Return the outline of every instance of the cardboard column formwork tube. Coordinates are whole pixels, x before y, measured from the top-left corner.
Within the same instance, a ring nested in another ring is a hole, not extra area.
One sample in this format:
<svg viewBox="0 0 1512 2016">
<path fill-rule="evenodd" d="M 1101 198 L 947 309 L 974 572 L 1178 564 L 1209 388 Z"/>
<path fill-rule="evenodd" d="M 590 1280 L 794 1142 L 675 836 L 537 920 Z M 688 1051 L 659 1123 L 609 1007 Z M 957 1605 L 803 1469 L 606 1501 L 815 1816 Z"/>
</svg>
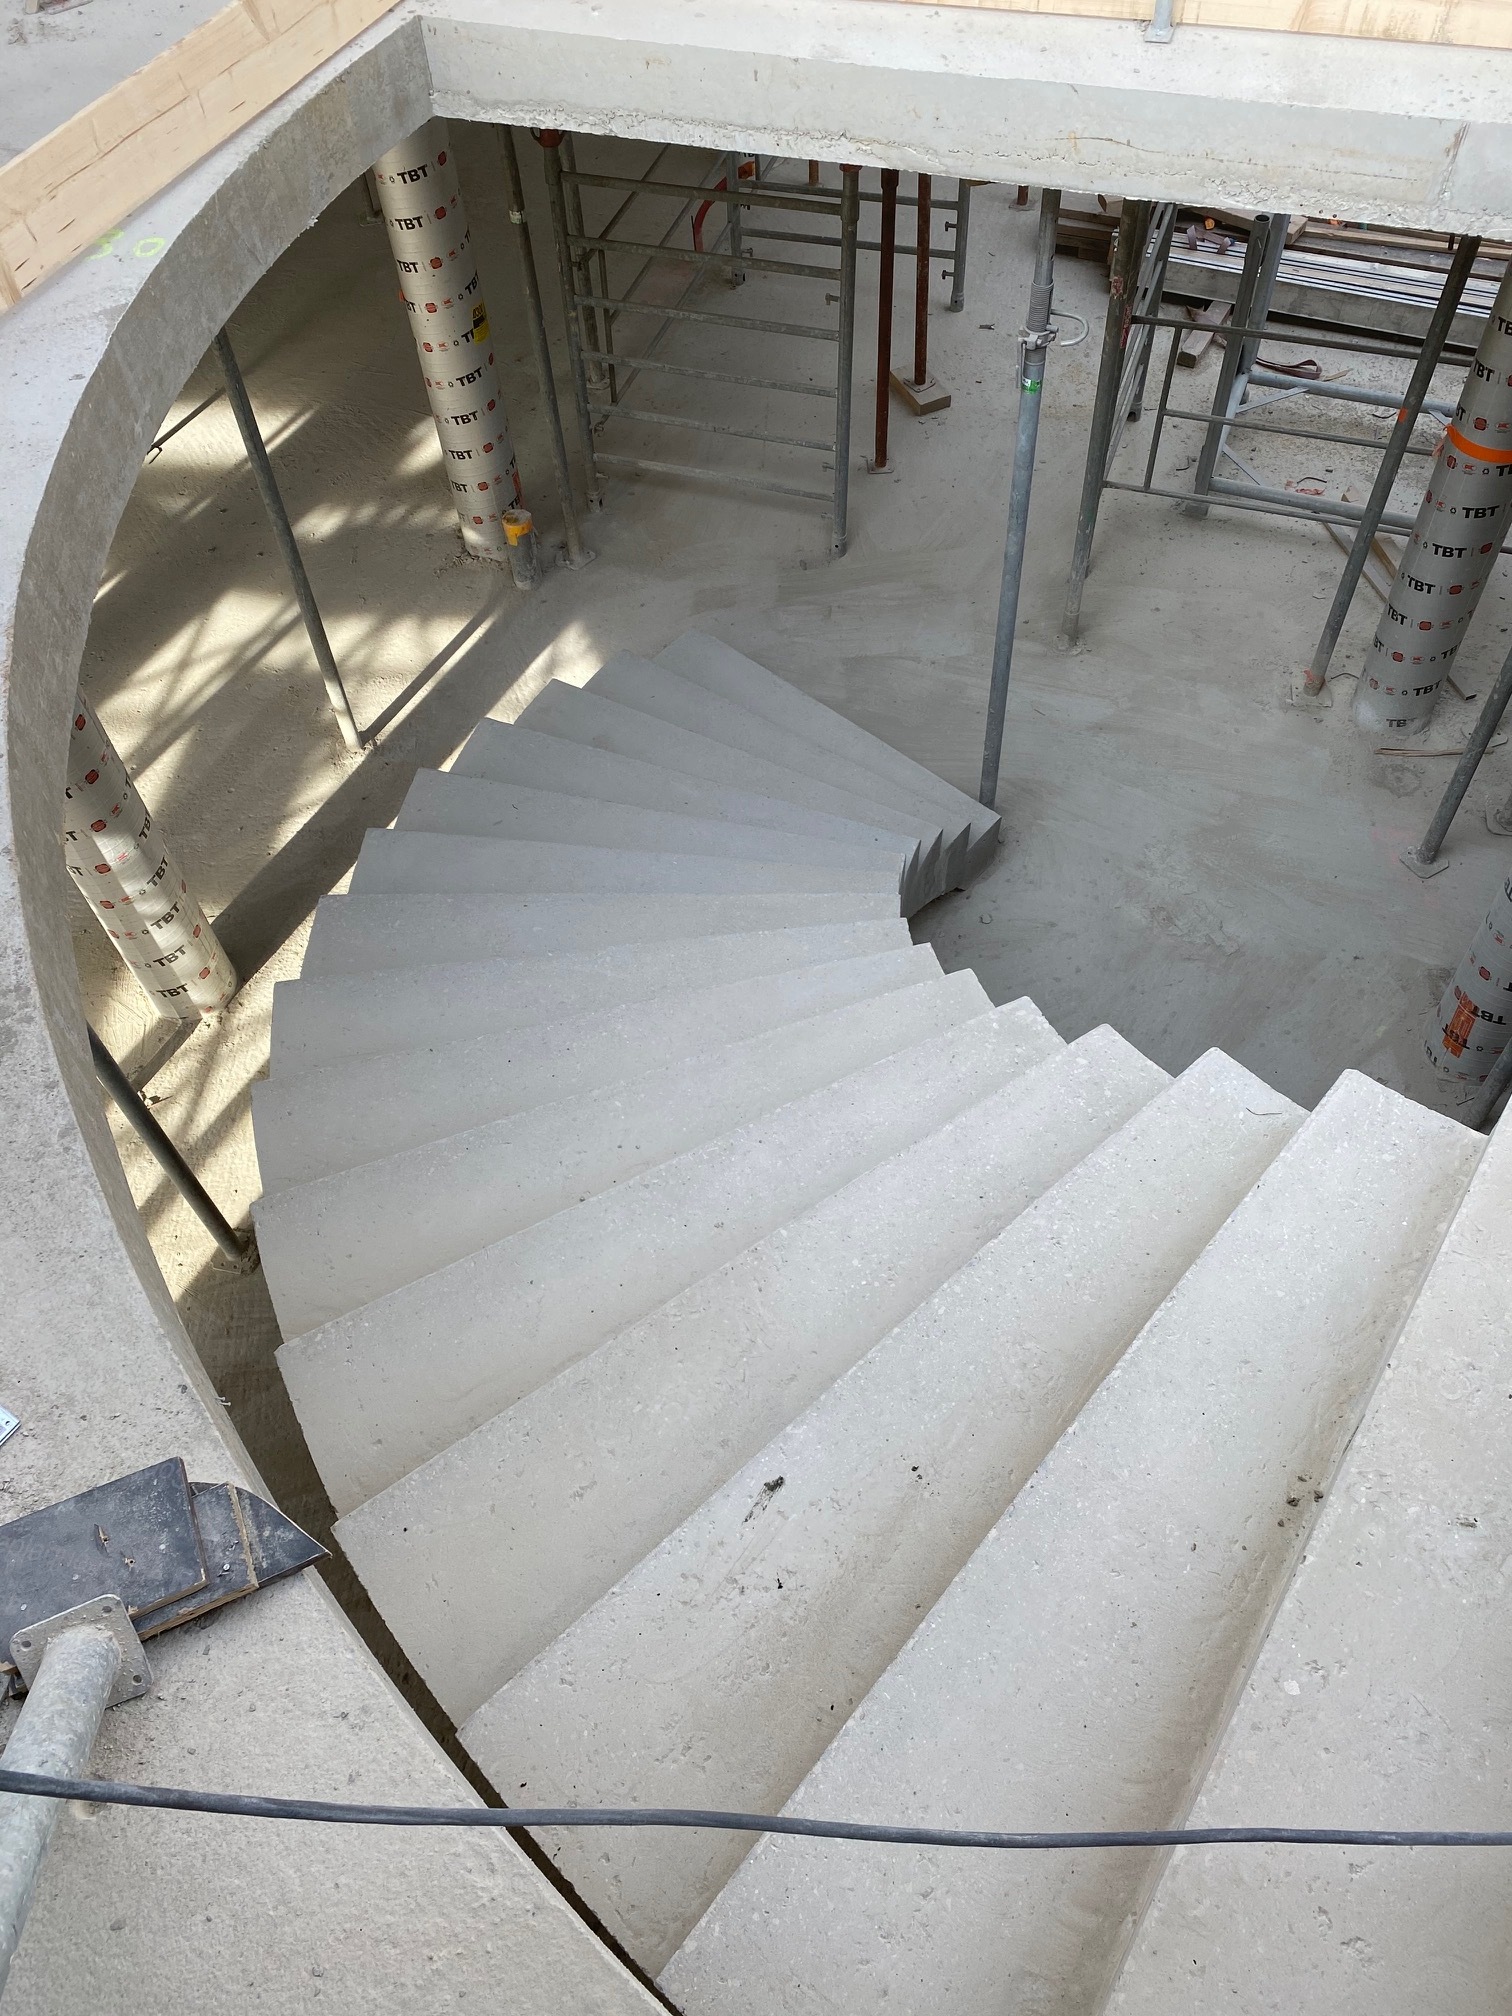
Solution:
<svg viewBox="0 0 1512 2016">
<path fill-rule="evenodd" d="M 1450 670 L 1512 520 L 1512 268 L 1508 266 L 1452 420 L 1448 422 L 1429 471 L 1428 485 L 1358 684 L 1352 712 L 1356 725 L 1370 733 L 1421 734 L 1427 729 L 1442 683 Z"/>
<path fill-rule="evenodd" d="M 502 514 L 523 502 L 485 305 L 445 121 L 434 119 L 374 163 L 374 176 L 398 273 L 400 296 L 409 318 L 466 548 L 472 553 L 507 565 L 509 555 Z"/>
<path fill-rule="evenodd" d="M 1442 998 L 1428 1031 L 1427 1052 L 1440 1075 L 1471 1085 L 1483 1082 L 1507 1044 L 1512 1013 L 1512 881 L 1510 877 L 1503 885 Z"/>
<path fill-rule="evenodd" d="M 80 694 L 75 697 L 65 798 L 64 860 L 99 922 L 159 1012 L 185 1020 L 217 1013 L 230 1000 L 238 984 L 235 971 L 99 721 Z"/>
</svg>

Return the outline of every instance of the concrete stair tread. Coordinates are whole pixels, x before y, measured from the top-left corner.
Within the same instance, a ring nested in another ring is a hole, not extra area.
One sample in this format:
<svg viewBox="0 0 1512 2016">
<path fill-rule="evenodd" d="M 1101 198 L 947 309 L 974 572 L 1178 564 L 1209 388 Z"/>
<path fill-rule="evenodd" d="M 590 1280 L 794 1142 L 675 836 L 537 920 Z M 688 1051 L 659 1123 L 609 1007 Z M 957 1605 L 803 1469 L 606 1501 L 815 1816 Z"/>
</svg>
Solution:
<svg viewBox="0 0 1512 2016">
<path fill-rule="evenodd" d="M 320 898 L 302 963 L 301 978 L 387 970 L 397 967 L 458 963 L 480 956 L 504 958 L 594 952 L 621 945 L 827 924 L 839 926 L 891 922 L 895 933 L 900 925 L 897 901 L 890 895 L 759 894 L 630 896 L 617 894 L 511 895 L 483 894 L 333 895 Z"/>
<path fill-rule="evenodd" d="M 913 946 L 902 926 L 884 949 L 855 953 L 850 946 L 876 937 L 876 931 L 833 933 L 829 927 L 660 942 L 564 955 L 476 961 L 278 983 L 275 989 L 270 1053 L 272 1074 L 279 1076 L 348 1058 L 417 1046 L 443 1033 L 453 1041 L 507 1023 L 518 1027 L 647 998 L 674 990 L 781 972 L 800 972 L 861 957 L 868 965 L 859 978 L 882 988 L 939 968 L 931 950 Z"/>
<path fill-rule="evenodd" d="M 702 1056 L 732 1041 L 874 993 L 872 972 L 851 958 L 829 964 L 787 968 L 685 988 L 521 1028 L 500 1028 L 496 1017 L 484 1032 L 469 1038 L 433 1034 L 413 1047 L 280 1074 L 253 1086 L 254 1117 L 264 1194 L 495 1119 L 635 1077 L 678 1056 L 693 1070 Z"/>
<path fill-rule="evenodd" d="M 349 884 L 354 893 L 566 893 L 585 892 L 741 894 L 762 892 L 889 894 L 897 901 L 898 877 L 891 869 L 857 869 L 607 848 L 375 829 L 366 834 Z"/>
<path fill-rule="evenodd" d="M 1039 1073 L 1054 1076 L 1072 1147 L 1050 1184 L 739 1470 L 650 1556 L 465 1725 L 462 1740 L 487 1772 L 509 1778 L 518 1802 L 585 1796 L 590 1781 L 658 1803 L 782 1805 L 1152 1312 L 1301 1122 L 1301 1112 L 1215 1052 L 1173 1084 L 1108 1031 L 1097 1031 Z M 583 1853 L 569 1841 L 556 1852 L 584 1900 L 644 1967 L 659 1970 L 735 1870 L 750 1843 L 732 1837 L 670 1834 Z"/>
<path fill-rule="evenodd" d="M 1139 1102 L 1159 1089 L 1163 1075 L 1106 1030 L 1067 1050 L 1044 1025 L 1038 1060 L 1017 1077 L 787 1224 L 342 1521 L 341 1543 L 450 1714 L 460 1721 L 566 1628 L 792 1418 Z M 457 1570 L 482 1558 L 484 1581 L 463 1594 Z M 498 1476 L 512 1478 L 507 1504 L 497 1501 Z M 462 1530 L 474 1536 L 464 1556 L 455 1544 Z"/>
<path fill-rule="evenodd" d="M 924 795 L 950 816 L 969 821 L 972 837 L 968 871 L 976 874 L 996 844 L 1000 826 L 999 816 L 884 740 L 720 640 L 695 630 L 685 633 L 657 655 L 656 662 L 770 720 Z"/>
<path fill-rule="evenodd" d="M 422 770 L 416 774 L 394 823 L 396 831 L 437 833 L 694 856 L 728 856 L 734 860 L 796 863 L 803 866 L 833 865 L 849 869 L 891 871 L 900 894 L 913 849 L 902 840 L 888 856 L 874 848 L 779 829 L 687 815 L 635 805 L 623 805 L 448 771 Z"/>
<path fill-rule="evenodd" d="M 973 836 L 973 819 L 954 805 L 954 793 L 934 779 L 935 789 L 882 775 L 849 755 L 843 754 L 660 665 L 622 652 L 611 657 L 589 683 L 589 689 L 661 720 L 765 759 L 894 806 L 921 820 L 938 822 L 946 838 L 942 854 L 942 877 L 961 870 Z"/>
<path fill-rule="evenodd" d="M 920 948 L 892 958 L 918 960 L 921 979 L 706 1053 L 695 1076 L 679 1057 L 640 1078 L 483 1124 L 265 1198 L 255 1209 L 258 1243 L 268 1284 L 284 1336 L 296 1336 L 802 1095 L 925 1037 L 948 1020 L 952 991 L 928 953 Z"/>
<path fill-rule="evenodd" d="M 972 975 L 946 976 L 963 1019 L 951 1028 L 479 1252 L 283 1346 L 278 1358 L 313 1456 L 339 1512 L 390 1484 L 802 1209 L 1016 1075 L 1026 1064 L 1026 1017 L 1013 1007 L 991 1010 Z"/>
<path fill-rule="evenodd" d="M 908 859 L 910 876 L 917 873 L 920 851 L 919 837 L 895 826 L 885 827 L 687 774 L 666 761 L 654 763 L 584 743 L 566 741 L 520 722 L 511 725 L 487 720 L 478 725 L 450 768 L 450 772 L 615 804 L 634 806 L 696 818 L 778 830 Z"/>
<path fill-rule="evenodd" d="M 938 810 L 890 802 L 879 796 L 868 778 L 854 792 L 808 760 L 796 769 L 610 697 L 606 689 L 579 688 L 553 679 L 520 715 L 517 725 L 567 741 L 575 746 L 597 748 L 674 770 L 677 774 L 743 792 L 758 792 L 773 799 L 890 830 L 896 826 L 919 842 L 919 878 L 938 889 L 943 868 L 944 821 Z"/>
<path fill-rule="evenodd" d="M 802 1782 L 791 1810 L 1023 1827 L 1180 1824 L 1270 1616 L 1313 1525 L 1315 1489 L 1326 1491 L 1376 1376 L 1467 1183 L 1481 1144 L 1464 1130 L 1350 1072 L 1341 1079 L 1194 1263 Z M 928 1982 L 928 2006 L 945 2016 L 1032 1998 L 1046 2014 L 1100 2007 L 1156 1869 L 1142 1854 L 1014 1858 L 848 1851 L 843 1891 L 804 1843 L 763 1843 L 751 1853 L 660 1978 L 687 2013 L 919 2006 L 913 1984 Z"/>
<path fill-rule="evenodd" d="M 1512 1754 L 1506 1741 L 1512 1617 L 1506 1598 L 1506 1508 L 1512 1460 L 1512 1339 L 1507 1284 L 1512 1275 L 1512 1128 L 1494 1132 L 1333 1486 L 1190 1816 L 1193 1825 L 1503 1830 L 1512 1807 Z M 1236 1854 L 1174 1858 L 1166 1870 L 1108 2006 L 1118 2016 L 1169 2016 L 1250 2005 L 1255 1982 L 1264 1982 L 1267 2006 L 1309 2016 L 1371 2011 L 1373 2016 L 1479 2016 L 1504 2004 L 1511 1975 L 1505 1851 L 1322 1851 L 1260 1846 Z"/>
</svg>

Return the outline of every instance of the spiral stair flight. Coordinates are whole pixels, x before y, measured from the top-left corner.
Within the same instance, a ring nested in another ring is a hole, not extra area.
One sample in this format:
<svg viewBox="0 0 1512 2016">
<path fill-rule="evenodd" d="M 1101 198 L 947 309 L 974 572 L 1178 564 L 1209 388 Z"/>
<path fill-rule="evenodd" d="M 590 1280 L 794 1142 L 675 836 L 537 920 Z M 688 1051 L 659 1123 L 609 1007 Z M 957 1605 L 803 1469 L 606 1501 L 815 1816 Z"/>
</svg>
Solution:
<svg viewBox="0 0 1512 2016">
<path fill-rule="evenodd" d="M 995 1006 L 970 972 L 945 973 L 905 920 L 994 858 L 999 819 L 898 752 L 722 643 L 690 632 L 652 661 L 616 655 L 582 689 L 553 681 L 513 725 L 481 723 L 449 770 L 418 775 L 393 828 L 368 834 L 346 894 L 321 900 L 301 977 L 276 989 L 270 1077 L 255 1093 L 261 1255 L 285 1340 L 279 1361 L 351 1560 L 382 1615 L 506 1804 L 679 1804 L 1020 1829 L 1218 1824 L 1507 1824 L 1505 1508 L 1512 1499 L 1512 1345 L 1503 1303 L 1512 1242 L 1512 1137 L 1482 1138 L 1351 1071 L 1309 1115 L 1217 1050 L 1173 1078 L 1105 1026 L 1065 1043 L 1028 999 Z M 1344 1923 L 1453 1922 L 1469 1946 L 1506 1936 L 1504 1861 L 1358 1854 L 1296 1865 L 1284 1850 L 1001 1856 L 681 1831 L 558 1832 L 540 1840 L 594 1916 L 688 2016 L 1208 2010 L 1241 1994 L 1256 1965 L 1346 1966 Z M 1385 1768 L 1408 1716 L 1423 1777 Z M 1373 2008 L 1422 2007 L 1386 1985 Z"/>
</svg>

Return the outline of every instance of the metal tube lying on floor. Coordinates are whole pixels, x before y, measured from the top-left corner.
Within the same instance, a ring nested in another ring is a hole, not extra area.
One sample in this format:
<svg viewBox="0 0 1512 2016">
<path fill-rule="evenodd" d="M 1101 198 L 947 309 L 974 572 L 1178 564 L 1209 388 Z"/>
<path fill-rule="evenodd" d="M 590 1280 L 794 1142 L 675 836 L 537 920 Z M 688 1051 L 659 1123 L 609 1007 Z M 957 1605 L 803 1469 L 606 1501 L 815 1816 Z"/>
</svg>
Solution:
<svg viewBox="0 0 1512 2016">
<path fill-rule="evenodd" d="M 121 1668 L 121 1650 L 108 1631 L 83 1626 L 62 1632 L 50 1643 L 3 1754 L 6 1768 L 41 1776 L 83 1776 Z M 43 1859 L 64 1807 L 58 1800 L 0 1794 L 0 1994 L 3 1989 L 33 1898 Z"/>
<path fill-rule="evenodd" d="M 996 802 L 1014 636 L 1022 575 L 1045 362 L 1054 334 L 1050 322 L 1060 191 L 1043 190 L 1027 321 L 1020 337 L 1019 401 L 998 618 L 995 637 L 979 798 L 990 809 Z"/>
<path fill-rule="evenodd" d="M 400 295 L 409 317 L 466 549 L 473 554 L 507 565 L 508 549 L 501 513 L 522 503 L 521 486 L 509 432 L 485 304 L 445 121 L 434 119 L 374 163 L 373 171 L 399 276 Z"/>
<path fill-rule="evenodd" d="M 1314 696 L 1322 690 L 1341 631 L 1418 418 L 1468 278 L 1480 248 L 1479 237 L 1461 238 L 1427 330 L 1422 350 L 1399 409 L 1314 653 L 1302 676 L 1303 692 Z"/>
<path fill-rule="evenodd" d="M 304 565 L 227 330 L 223 328 L 214 339 L 214 348 L 257 487 L 289 575 L 297 605 L 346 748 L 354 752 L 362 748 L 362 740 Z"/>
<path fill-rule="evenodd" d="M 1490 314 L 1453 419 L 1446 426 L 1418 515 L 1358 682 L 1352 711 L 1355 724 L 1368 733 L 1423 734 L 1429 725 L 1442 682 L 1450 670 L 1512 520 L 1512 269 L 1509 265 Z"/>
<path fill-rule="evenodd" d="M 220 1012 L 237 990 L 237 975 L 166 843 L 162 838 L 100 721 L 79 693 L 75 693 L 65 794 L 64 858 L 92 911 L 158 1012 L 187 1020 Z"/>
</svg>

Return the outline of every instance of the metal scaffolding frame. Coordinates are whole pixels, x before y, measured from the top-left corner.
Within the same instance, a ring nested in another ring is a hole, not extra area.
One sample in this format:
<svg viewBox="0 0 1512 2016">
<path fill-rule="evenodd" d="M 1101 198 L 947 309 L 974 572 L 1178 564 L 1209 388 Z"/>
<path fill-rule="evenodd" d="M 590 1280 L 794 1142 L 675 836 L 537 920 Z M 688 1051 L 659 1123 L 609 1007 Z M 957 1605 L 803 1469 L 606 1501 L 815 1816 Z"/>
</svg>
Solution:
<svg viewBox="0 0 1512 2016">
<path fill-rule="evenodd" d="M 1061 639 L 1069 646 L 1079 634 L 1082 597 L 1102 495 L 1106 490 L 1175 501 L 1200 518 L 1213 506 L 1344 527 L 1355 535 L 1336 614 L 1341 625 L 1372 538 L 1380 529 L 1410 533 L 1412 517 L 1386 508 L 1392 485 L 1405 455 L 1431 456 L 1434 450 L 1411 439 L 1418 417 L 1451 410 L 1427 396 L 1433 370 L 1440 360 L 1479 244 L 1463 240 L 1452 262 L 1425 338 L 1417 345 L 1332 334 L 1272 317 L 1271 303 L 1289 218 L 1262 212 L 1251 229 L 1212 407 L 1200 412 L 1171 403 L 1180 340 L 1196 326 L 1186 316 L 1164 312 L 1175 213 L 1172 205 L 1127 203 L 1120 225 Z M 1256 478 L 1230 444 L 1231 435 L 1245 431 L 1380 451 L 1382 460 L 1369 501 L 1363 505 L 1272 488 Z M 1259 363 L 1259 348 L 1266 339 L 1355 355 L 1397 359 L 1415 368 L 1404 392 L 1312 379 L 1292 379 Z M 1389 439 L 1285 423 L 1275 409 L 1300 396 L 1370 406 L 1395 418 Z M 1139 419 L 1145 385 L 1160 331 L 1169 331 L 1169 344 L 1140 482 L 1117 480 L 1110 472 L 1126 426 Z M 1153 479 L 1166 420 L 1194 422 L 1204 429 L 1192 490 L 1159 485 Z M 1322 675 L 1332 643 L 1326 632 L 1311 669 Z M 1233 462 L 1247 480 L 1237 482 L 1218 473 L 1222 460 Z"/>
<path fill-rule="evenodd" d="M 833 552 L 846 550 L 860 171 L 846 166 L 839 191 L 809 185 L 772 186 L 756 171 L 743 175 L 746 157 L 722 156 L 694 183 L 657 176 L 663 148 L 642 177 L 588 172 L 576 168 L 568 137 L 547 131 L 542 136 L 579 427 L 591 500 L 602 503 L 602 468 L 697 478 L 823 505 L 831 515 Z M 777 431 L 630 402 L 626 394 L 641 373 L 663 374 L 700 384 L 734 384 L 823 403 L 831 416 L 809 431 Z M 747 470 L 649 458 L 602 446 L 603 431 L 620 420 L 818 455 L 828 486 Z M 813 380 L 751 373 L 658 355 L 668 332 L 681 324 L 785 337 L 834 347 L 835 370 Z M 803 321 L 695 304 L 704 280 L 722 274 L 734 290 L 757 275 L 810 280 L 826 285 L 824 306 L 837 308 L 837 316 Z M 616 235 L 633 203 L 658 198 L 678 201 L 678 214 L 658 238 Z M 801 234 L 759 232 L 750 217 L 771 209 L 837 225 L 836 234 L 806 241 Z M 839 252 L 834 264 L 760 255 L 750 245 L 770 236 Z M 638 295 L 648 276 L 668 265 L 694 269 L 686 287 L 669 302 Z M 592 233 L 585 227 L 582 190 L 623 191 L 623 200 L 603 227 Z M 628 317 L 651 323 L 651 333 L 624 349 L 622 325 Z M 702 244 L 698 225 L 711 207 L 723 215 L 714 244 Z M 623 285 L 614 285 L 610 263 L 628 256 L 639 263 Z M 691 220 L 693 244 L 671 243 Z"/>
</svg>

